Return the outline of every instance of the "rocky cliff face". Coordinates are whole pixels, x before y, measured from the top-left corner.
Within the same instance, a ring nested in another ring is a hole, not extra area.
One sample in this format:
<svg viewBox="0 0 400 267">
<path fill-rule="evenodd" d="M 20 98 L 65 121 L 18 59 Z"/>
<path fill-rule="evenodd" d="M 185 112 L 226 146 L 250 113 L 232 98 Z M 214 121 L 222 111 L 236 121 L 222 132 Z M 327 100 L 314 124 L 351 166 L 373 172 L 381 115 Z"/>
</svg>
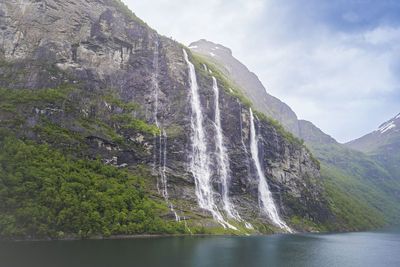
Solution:
<svg viewBox="0 0 400 267">
<path fill-rule="evenodd" d="M 159 215 L 166 220 L 175 220 L 174 212 L 188 221 L 189 226 L 201 225 L 210 228 L 218 226 L 211 213 L 199 207 L 195 190 L 196 186 L 189 163 L 194 153 L 191 100 L 192 96 L 188 66 L 180 44 L 157 34 L 116 0 L 93 1 L 89 0 L 58 1 L 54 0 L 12 0 L 0 3 L 1 73 L 0 85 L 9 102 L 2 103 L 0 111 L 0 125 L 14 131 L 19 138 L 49 144 L 54 148 L 79 157 L 100 158 L 104 164 L 134 170 L 141 166 L 150 170 L 153 176 L 149 177 L 147 191 L 150 196 L 165 205 L 175 207 L 168 213 Z M 258 136 L 259 158 L 279 214 L 291 228 L 301 231 L 311 231 L 326 223 L 335 222 L 320 177 L 318 166 L 304 146 L 282 135 L 282 129 L 258 114 L 255 121 Z M 259 208 L 258 178 L 250 154 L 250 119 L 249 106 L 243 104 L 231 90 L 222 76 L 216 76 L 220 92 L 219 101 L 222 131 L 229 160 L 229 198 L 242 220 L 226 219 L 237 228 L 245 229 L 245 221 L 252 224 L 246 231 L 280 231 Z M 210 159 L 212 194 L 217 206 L 222 210 L 222 187 L 216 152 L 215 99 L 212 76 L 219 72 L 210 66 L 211 71 L 205 70 L 202 64 L 207 64 L 189 54 L 189 59 L 195 66 L 206 139 L 206 150 Z"/>
</svg>

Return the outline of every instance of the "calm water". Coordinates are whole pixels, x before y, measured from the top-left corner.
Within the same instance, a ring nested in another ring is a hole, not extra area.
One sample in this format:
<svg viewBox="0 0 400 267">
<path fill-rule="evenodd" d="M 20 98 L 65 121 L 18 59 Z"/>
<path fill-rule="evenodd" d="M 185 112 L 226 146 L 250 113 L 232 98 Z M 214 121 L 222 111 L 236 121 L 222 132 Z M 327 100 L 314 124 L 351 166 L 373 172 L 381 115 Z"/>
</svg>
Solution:
<svg viewBox="0 0 400 267">
<path fill-rule="evenodd" d="M 400 266 L 400 227 L 390 227 L 378 231 L 370 232 L 335 234 L 309 234 L 281 235 L 254 237 L 186 237 L 115 240 L 54 241 L 48 242 L 0 242 L 0 267 L 29 266 L 51 267 L 64 266 L 94 266 L 98 267 L 105 266 L 197 266 L 239 267 L 258 266 L 381 266 Z"/>
</svg>

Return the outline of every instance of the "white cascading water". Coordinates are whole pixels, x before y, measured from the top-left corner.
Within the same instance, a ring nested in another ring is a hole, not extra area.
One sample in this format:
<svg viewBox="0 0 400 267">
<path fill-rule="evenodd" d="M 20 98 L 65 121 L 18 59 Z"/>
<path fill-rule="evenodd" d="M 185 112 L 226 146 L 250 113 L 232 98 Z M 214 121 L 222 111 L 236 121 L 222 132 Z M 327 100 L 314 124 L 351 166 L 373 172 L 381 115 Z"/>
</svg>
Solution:
<svg viewBox="0 0 400 267">
<path fill-rule="evenodd" d="M 170 210 L 174 213 L 176 221 L 180 223 L 180 217 L 175 211 L 172 204 L 169 199 L 167 188 L 166 170 L 167 148 L 167 136 L 164 130 L 160 130 L 159 135 L 160 136 L 159 141 L 159 172 L 161 180 L 161 185 L 162 187 L 160 191 L 160 183 L 158 175 L 157 178 L 157 188 L 158 192 L 162 194 L 167 203 L 170 207 Z M 152 77 L 153 94 L 154 102 L 154 116 L 153 120 L 157 128 L 159 128 L 158 116 L 158 108 L 159 90 L 160 92 L 158 81 L 159 65 L 158 61 L 159 55 L 159 43 L 157 38 L 154 43 L 155 49 L 154 47 L 153 64 L 154 71 Z M 156 141 L 156 134 L 154 134 L 154 138 L 153 147 L 154 145 L 153 160 L 154 163 L 153 168 L 153 173 L 155 172 L 155 168 L 157 164 L 157 155 L 156 151 L 157 146 Z"/>
<path fill-rule="evenodd" d="M 195 190 L 198 201 L 200 207 L 211 212 L 213 218 L 217 220 L 224 228 L 228 227 L 237 230 L 237 228 L 226 222 L 217 207 L 214 201 L 213 191 L 211 181 L 211 174 L 209 158 L 207 151 L 206 139 L 203 124 L 203 114 L 200 102 L 199 90 L 196 77 L 194 65 L 190 62 L 186 51 L 183 49 L 184 57 L 189 69 L 189 78 L 191 90 L 191 113 L 192 145 L 192 153 L 190 163 L 190 168 L 194 178 L 195 184 Z"/>
<path fill-rule="evenodd" d="M 275 205 L 270 191 L 263 171 L 259 160 L 258 145 L 258 139 L 256 135 L 254 121 L 254 116 L 252 111 L 250 108 L 250 146 L 252 158 L 254 162 L 259 180 L 258 192 L 259 204 L 261 210 L 266 213 L 275 225 L 289 232 L 293 232 L 280 217 L 278 213 Z"/>
<path fill-rule="evenodd" d="M 216 78 L 214 76 L 212 77 L 213 83 L 214 96 L 215 106 L 215 114 L 216 142 L 216 148 L 217 160 L 219 168 L 219 175 L 221 179 L 222 187 L 222 196 L 223 206 L 226 213 L 228 217 L 238 220 L 242 220 L 239 215 L 232 205 L 229 199 L 229 173 L 230 171 L 228 155 L 224 143 L 222 130 L 221 123 L 219 103 L 219 90 Z"/>
<path fill-rule="evenodd" d="M 240 110 L 240 114 L 239 119 L 240 129 L 241 141 L 243 148 L 244 154 L 245 152 L 246 158 L 247 171 L 250 175 L 250 165 L 249 154 L 244 141 L 243 134 L 243 130 L 242 113 L 242 107 L 240 103 L 239 102 Z M 253 230 L 254 228 L 251 224 L 245 221 L 245 227 Z"/>
<path fill-rule="evenodd" d="M 162 135 L 164 142 L 162 142 L 161 133 L 160 131 L 160 168 L 161 168 L 160 172 L 162 189 L 162 194 L 164 198 L 169 205 L 170 206 L 170 210 L 174 213 L 176 222 L 180 222 L 181 221 L 180 217 L 176 212 L 172 204 L 169 200 L 169 195 L 168 195 L 166 171 L 167 153 L 167 136 L 165 131 L 163 128 L 162 133 Z M 161 157 L 162 159 L 162 165 L 161 162 Z"/>
<path fill-rule="evenodd" d="M 153 121 L 157 128 L 159 128 L 158 117 L 157 118 L 158 112 L 158 107 L 159 89 L 158 78 L 159 66 L 158 62 L 159 54 L 159 44 L 158 39 L 157 37 L 154 43 L 153 62 L 153 67 L 154 71 L 153 71 L 151 79 L 151 83 L 153 88 L 154 110 L 153 115 Z M 153 144 L 153 174 L 157 173 L 156 172 L 156 166 L 158 165 L 157 160 L 157 146 L 156 137 L 157 137 L 156 133 L 154 133 Z M 160 193 L 159 178 L 157 175 L 157 184 L 156 182 L 158 193 Z M 161 148 L 161 144 L 160 142 L 160 146 Z"/>
<path fill-rule="evenodd" d="M 185 227 L 191 235 L 193 234 L 191 230 L 188 226 L 185 215 L 183 218 Z"/>
</svg>

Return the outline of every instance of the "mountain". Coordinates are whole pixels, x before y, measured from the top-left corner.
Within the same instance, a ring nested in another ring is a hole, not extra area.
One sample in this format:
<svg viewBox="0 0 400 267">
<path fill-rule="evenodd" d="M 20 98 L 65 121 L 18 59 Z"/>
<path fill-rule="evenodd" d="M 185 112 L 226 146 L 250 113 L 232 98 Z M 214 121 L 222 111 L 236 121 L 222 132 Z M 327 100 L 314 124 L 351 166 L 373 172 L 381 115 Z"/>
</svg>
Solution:
<svg viewBox="0 0 400 267">
<path fill-rule="evenodd" d="M 221 45 L 204 40 L 200 40 L 190 44 L 189 48 L 200 57 L 208 60 L 215 66 L 221 69 L 231 82 L 236 85 L 243 94 L 254 101 L 254 105 L 279 122 L 289 131 L 303 140 L 315 156 L 321 163 L 321 172 L 325 187 L 332 202 L 332 207 L 338 217 L 344 224 L 351 225 L 356 229 L 372 227 L 386 223 L 397 223 L 400 218 L 399 198 L 400 184 L 392 175 L 397 171 L 391 171 L 398 166 L 397 154 L 388 160 L 388 153 L 372 156 L 338 143 L 335 139 L 322 131 L 311 122 L 304 120 L 298 120 L 296 114 L 284 103 L 269 95 L 255 74 L 251 72 L 241 63 L 233 57 L 231 50 Z M 389 122 L 381 126 L 381 131 L 385 131 L 386 136 L 391 136 L 391 132 L 395 130 L 394 122 Z M 385 150 L 396 149 L 395 142 L 388 142 Z"/>
<path fill-rule="evenodd" d="M 363 152 L 369 155 L 377 161 L 395 178 L 400 179 L 400 113 L 388 121 L 380 125 L 378 129 L 366 135 L 355 140 L 349 142 L 344 145 L 349 147 Z"/>
<path fill-rule="evenodd" d="M 85 0 L 58 1 L 12 0 L 0 3 L 0 159 L 0 238 L 34 239 L 39 238 L 69 238 L 135 234 L 209 233 L 214 234 L 248 234 L 299 231 L 343 230 L 358 228 L 341 219 L 327 194 L 319 170 L 319 163 L 301 141 L 263 113 L 262 108 L 252 104 L 223 72 L 182 45 L 160 35 L 137 17 L 118 0 L 89 1 Z M 289 118 L 291 111 L 285 107 Z"/>
<path fill-rule="evenodd" d="M 385 146 L 388 142 L 391 143 L 391 140 L 398 139 L 400 135 L 400 113 L 388 121 L 381 124 L 378 129 L 364 136 L 354 140 L 347 143 L 346 142 L 346 146 L 368 153 L 370 153 L 375 150 L 376 150 L 380 147 Z"/>
</svg>

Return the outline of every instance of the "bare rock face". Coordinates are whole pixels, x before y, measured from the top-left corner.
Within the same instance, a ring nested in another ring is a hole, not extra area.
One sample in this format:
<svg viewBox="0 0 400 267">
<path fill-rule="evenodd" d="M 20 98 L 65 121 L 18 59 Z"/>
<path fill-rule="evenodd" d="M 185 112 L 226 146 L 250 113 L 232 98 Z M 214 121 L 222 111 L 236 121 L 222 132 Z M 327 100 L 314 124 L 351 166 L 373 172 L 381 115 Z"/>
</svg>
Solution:
<svg viewBox="0 0 400 267">
<path fill-rule="evenodd" d="M 167 148 L 165 168 L 169 195 L 180 215 L 197 219 L 201 225 L 210 225 L 211 214 L 198 207 L 194 181 L 188 164 L 192 151 L 190 117 L 190 84 L 187 65 L 184 59 L 181 45 L 156 33 L 131 13 L 118 0 L 72 0 L 68 1 L 46 0 L 12 0 L 0 2 L 0 31 L 1 87 L 38 93 L 46 88 L 67 88 L 61 101 L 45 100 L 39 103 L 21 104 L 17 114 L 24 119 L 19 134 L 37 141 L 50 143 L 56 148 L 67 148 L 78 156 L 95 158 L 100 157 L 104 163 L 124 168 L 134 169 L 141 165 L 153 170 L 152 189 L 148 190 L 150 195 L 157 196 L 156 183 L 162 161 L 159 156 L 163 143 Z M 274 199 L 282 218 L 299 231 L 308 230 L 290 222 L 294 216 L 322 225 L 334 220 L 324 193 L 318 166 L 305 147 L 286 140 L 274 126 L 256 117 L 262 166 Z M 254 223 L 270 224 L 269 218 L 258 210 L 258 180 L 249 153 L 249 108 L 240 104 L 237 98 L 221 83 L 220 103 L 222 128 L 230 165 L 230 186 L 229 195 L 235 208 L 244 220 Z M 215 107 L 211 76 L 202 71 L 198 60 L 189 55 L 190 61 L 195 62 L 201 102 L 204 112 L 204 126 L 206 130 L 207 146 L 211 162 L 215 162 Z M 72 138 L 50 139 L 36 127 L 49 124 L 71 133 Z M 221 183 L 216 165 L 212 165 L 213 171 L 213 186 L 217 204 L 221 205 Z M 13 115 L 0 111 L 1 124 Z M 160 137 L 162 129 L 166 132 L 166 137 Z"/>
</svg>

